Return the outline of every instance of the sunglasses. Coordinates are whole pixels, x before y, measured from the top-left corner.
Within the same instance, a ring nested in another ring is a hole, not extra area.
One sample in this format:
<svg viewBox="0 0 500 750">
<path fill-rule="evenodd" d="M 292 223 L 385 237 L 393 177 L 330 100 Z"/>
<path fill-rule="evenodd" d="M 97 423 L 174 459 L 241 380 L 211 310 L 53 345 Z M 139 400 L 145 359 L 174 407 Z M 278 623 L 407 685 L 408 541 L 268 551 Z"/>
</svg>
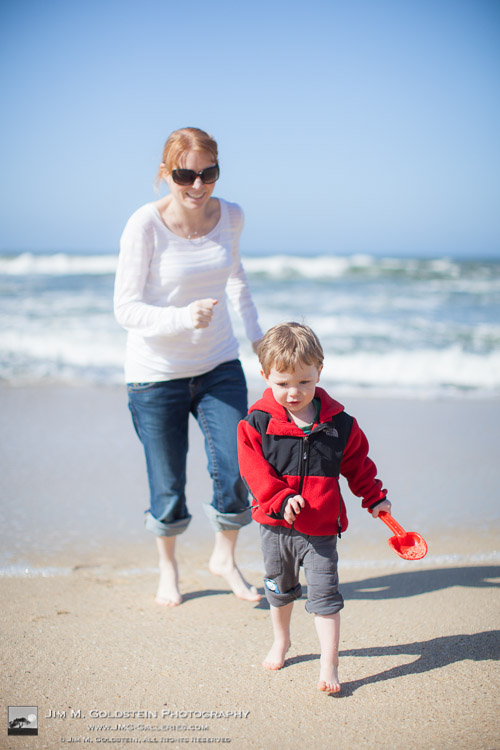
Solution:
<svg viewBox="0 0 500 750">
<path fill-rule="evenodd" d="M 216 182 L 220 174 L 219 164 L 214 166 L 208 167 L 198 172 L 190 169 L 174 169 L 171 174 L 174 182 L 179 185 L 184 186 L 188 186 L 193 185 L 197 177 L 199 176 L 203 184 L 211 184 Z"/>
</svg>

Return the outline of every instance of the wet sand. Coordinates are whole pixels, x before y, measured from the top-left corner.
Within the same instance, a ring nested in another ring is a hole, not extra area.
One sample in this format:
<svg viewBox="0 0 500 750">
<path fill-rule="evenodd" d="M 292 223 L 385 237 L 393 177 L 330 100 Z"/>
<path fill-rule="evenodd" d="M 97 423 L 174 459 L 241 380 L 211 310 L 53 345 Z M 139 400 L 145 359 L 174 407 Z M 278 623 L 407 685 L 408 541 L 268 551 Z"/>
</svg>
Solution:
<svg viewBox="0 0 500 750">
<path fill-rule="evenodd" d="M 23 741 L 0 726 L 0 747 L 56 750 L 69 744 L 223 744 L 244 750 L 395 748 L 500 748 L 500 626 L 500 527 L 496 483 L 500 404 L 496 401 L 408 401 L 356 399 L 343 400 L 368 433 L 374 458 L 394 504 L 394 516 L 409 529 L 423 533 L 429 545 L 429 555 L 420 562 L 402 562 L 387 546 L 388 530 L 359 507 L 346 491 L 351 526 L 340 542 L 340 579 L 346 605 L 342 615 L 340 666 L 342 693 L 336 698 L 316 691 L 320 657 L 312 617 L 305 612 L 303 600 L 294 606 L 291 647 L 284 669 L 271 673 L 260 667 L 272 637 L 266 601 L 255 604 L 239 601 L 206 569 L 212 540 L 201 505 L 211 494 L 203 448 L 196 426 L 192 431 L 187 494 L 194 521 L 178 545 L 184 604 L 174 609 L 158 607 L 153 602 L 158 573 L 153 541 L 141 526 L 147 493 L 141 448 L 130 425 L 124 389 L 50 386 L 13 388 L 0 386 L 2 470 L 0 484 L 3 511 L 2 536 L 2 713 L 6 718 L 8 706 L 38 706 L 38 735 Z M 262 571 L 256 524 L 241 532 L 238 559 L 246 577 L 262 590 Z"/>
</svg>

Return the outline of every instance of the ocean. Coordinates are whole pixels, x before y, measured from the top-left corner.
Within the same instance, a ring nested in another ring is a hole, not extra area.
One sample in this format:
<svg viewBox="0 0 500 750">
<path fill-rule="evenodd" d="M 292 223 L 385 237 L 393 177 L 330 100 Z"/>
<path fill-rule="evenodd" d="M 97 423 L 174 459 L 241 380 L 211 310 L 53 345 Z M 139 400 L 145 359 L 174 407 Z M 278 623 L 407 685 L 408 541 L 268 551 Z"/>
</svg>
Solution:
<svg viewBox="0 0 500 750">
<path fill-rule="evenodd" d="M 498 560 L 496 486 L 497 409 L 500 392 L 500 261 L 317 255 L 247 255 L 243 259 L 263 329 L 286 320 L 306 321 L 320 335 L 326 359 L 320 383 L 357 415 L 373 443 L 373 456 L 390 491 L 400 522 L 423 534 L 430 545 L 426 566 Z M 142 455 L 126 407 L 126 394 L 119 389 L 94 388 L 89 391 L 63 387 L 47 390 L 41 399 L 39 389 L 4 389 L 1 439 L 4 456 L 1 490 L 5 518 L 0 557 L 0 576 L 67 575 L 76 553 L 91 560 L 118 540 L 143 545 L 142 511 L 147 505 L 147 487 Z M 122 385 L 126 334 L 114 320 L 112 302 L 117 255 L 113 254 L 0 254 L 0 382 L 15 385 Z M 352 548 L 344 544 L 344 565 L 356 565 L 358 558 L 375 567 L 380 559 L 397 563 L 386 544 L 387 534 L 351 499 L 350 508 Z M 207 536 L 202 507 L 209 485 L 200 430 L 191 432 L 187 490 L 195 520 L 185 543 L 197 546 Z M 243 334 L 242 323 L 234 316 L 234 327 L 241 342 L 241 356 L 252 396 L 263 389 L 257 360 Z M 467 530 L 467 549 L 448 536 L 456 525 Z M 256 556 L 251 528 L 244 546 L 247 566 Z M 364 535 L 376 545 L 360 552 L 359 541 Z M 395 398 L 390 409 L 379 397 Z"/>
<path fill-rule="evenodd" d="M 322 383 L 339 395 L 395 396 L 409 398 L 497 397 L 500 393 L 500 260 L 474 260 L 439 258 L 310 255 L 246 255 L 243 259 L 263 330 L 281 321 L 294 320 L 307 322 L 319 336 L 326 354 Z M 116 254 L 23 253 L 0 255 L 0 381 L 13 384 L 43 383 L 102 384 L 122 384 L 125 333 L 114 320 L 112 306 Z M 261 388 L 258 363 L 244 337 L 241 322 L 234 316 L 234 326 L 241 343 L 241 357 L 250 387 Z"/>
</svg>

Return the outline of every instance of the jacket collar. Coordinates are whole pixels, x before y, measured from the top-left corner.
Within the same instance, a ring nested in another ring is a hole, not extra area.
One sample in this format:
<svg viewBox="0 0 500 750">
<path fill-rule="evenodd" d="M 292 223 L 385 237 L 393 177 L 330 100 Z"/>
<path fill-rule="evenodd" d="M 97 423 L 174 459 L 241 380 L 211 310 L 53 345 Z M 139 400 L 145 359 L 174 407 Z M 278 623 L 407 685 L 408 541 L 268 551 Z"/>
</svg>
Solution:
<svg viewBox="0 0 500 750">
<path fill-rule="evenodd" d="M 263 411 L 269 413 L 271 416 L 267 431 L 268 434 L 278 434 L 303 435 L 303 433 L 289 417 L 285 408 L 277 403 L 273 396 L 271 388 L 267 388 L 264 392 L 263 397 L 250 407 L 249 411 Z M 321 403 L 320 416 L 320 424 L 330 421 L 332 417 L 344 410 L 344 406 L 334 399 L 322 388 L 316 387 L 315 392 L 315 398 L 319 399 Z"/>
</svg>

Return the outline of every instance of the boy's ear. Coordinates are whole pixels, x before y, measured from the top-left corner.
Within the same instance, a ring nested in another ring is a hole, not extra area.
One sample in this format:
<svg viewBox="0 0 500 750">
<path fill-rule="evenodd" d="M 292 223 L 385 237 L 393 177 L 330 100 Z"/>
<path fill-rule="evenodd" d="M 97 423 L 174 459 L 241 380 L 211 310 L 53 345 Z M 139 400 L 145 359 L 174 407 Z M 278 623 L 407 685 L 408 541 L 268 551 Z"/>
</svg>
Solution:
<svg viewBox="0 0 500 750">
<path fill-rule="evenodd" d="M 267 378 L 263 370 L 261 368 L 260 373 L 263 379 L 267 382 Z"/>
<path fill-rule="evenodd" d="M 317 382 L 319 382 L 320 376 L 323 368 L 323 364 L 322 363 L 318 369 L 318 378 Z"/>
</svg>

